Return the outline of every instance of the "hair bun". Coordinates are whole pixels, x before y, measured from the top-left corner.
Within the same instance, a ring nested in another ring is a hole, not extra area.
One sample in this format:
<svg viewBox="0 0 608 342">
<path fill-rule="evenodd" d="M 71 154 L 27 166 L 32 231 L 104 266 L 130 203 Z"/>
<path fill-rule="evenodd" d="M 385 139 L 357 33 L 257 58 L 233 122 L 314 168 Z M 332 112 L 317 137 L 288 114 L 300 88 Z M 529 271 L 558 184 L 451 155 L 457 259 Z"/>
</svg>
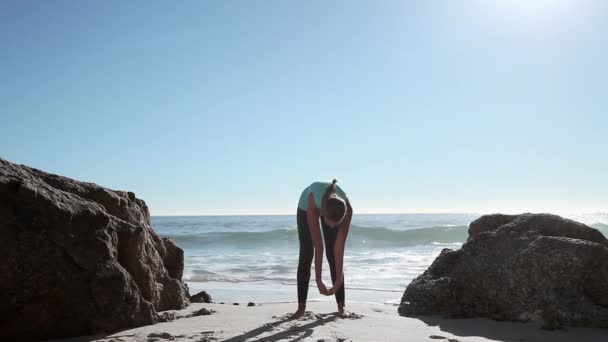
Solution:
<svg viewBox="0 0 608 342">
<path fill-rule="evenodd" d="M 335 177 L 332 181 L 332 185 L 335 185 L 338 181 Z"/>
</svg>

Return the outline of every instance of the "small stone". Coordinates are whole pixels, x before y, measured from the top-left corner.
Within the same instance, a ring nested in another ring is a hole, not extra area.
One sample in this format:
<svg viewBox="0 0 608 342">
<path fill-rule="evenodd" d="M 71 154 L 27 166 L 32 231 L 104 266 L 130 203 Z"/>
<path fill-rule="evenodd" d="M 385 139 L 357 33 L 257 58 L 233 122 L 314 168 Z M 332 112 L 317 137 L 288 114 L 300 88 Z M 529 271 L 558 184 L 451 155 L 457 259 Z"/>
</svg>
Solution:
<svg viewBox="0 0 608 342">
<path fill-rule="evenodd" d="M 237 303 L 233 303 L 233 305 L 237 305 L 237 306 L 241 304 Z"/>
<path fill-rule="evenodd" d="M 252 302 L 250 302 L 246 305 L 249 307 L 256 306 L 256 304 Z"/>
</svg>

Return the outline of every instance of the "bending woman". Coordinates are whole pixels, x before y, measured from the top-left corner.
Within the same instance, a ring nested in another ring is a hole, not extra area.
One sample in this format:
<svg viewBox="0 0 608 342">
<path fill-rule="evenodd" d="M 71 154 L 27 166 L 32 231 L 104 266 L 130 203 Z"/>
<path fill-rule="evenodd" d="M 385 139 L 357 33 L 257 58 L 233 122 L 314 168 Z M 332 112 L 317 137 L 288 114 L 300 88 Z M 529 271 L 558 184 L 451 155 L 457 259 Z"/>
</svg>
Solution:
<svg viewBox="0 0 608 342">
<path fill-rule="evenodd" d="M 297 221 L 300 249 L 297 276 L 298 302 L 298 310 L 290 317 L 293 319 L 301 317 L 305 313 L 310 276 L 310 271 L 314 253 L 316 283 L 320 293 L 324 295 L 335 295 L 339 317 L 347 317 L 349 313 L 345 312 L 345 297 L 343 268 L 344 250 L 352 216 L 352 208 L 345 193 L 336 184 L 338 180 L 334 179 L 331 183 L 325 182 L 316 182 L 307 187 L 302 193 L 299 200 L 297 214 Z M 333 286 L 329 289 L 323 284 L 322 277 L 323 240 L 326 248 L 326 256 L 329 264 Z M 320 223 L 323 231 L 323 237 L 322 241 Z"/>
</svg>

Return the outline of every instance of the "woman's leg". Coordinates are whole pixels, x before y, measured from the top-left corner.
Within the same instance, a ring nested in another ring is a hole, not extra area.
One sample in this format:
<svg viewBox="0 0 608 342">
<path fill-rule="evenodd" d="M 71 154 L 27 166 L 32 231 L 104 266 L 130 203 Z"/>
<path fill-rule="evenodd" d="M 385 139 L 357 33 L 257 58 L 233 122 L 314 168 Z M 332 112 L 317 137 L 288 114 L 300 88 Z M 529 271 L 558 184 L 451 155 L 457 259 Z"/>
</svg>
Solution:
<svg viewBox="0 0 608 342">
<path fill-rule="evenodd" d="M 297 222 L 299 242 L 300 247 L 299 252 L 299 260 L 297 272 L 297 281 L 298 303 L 299 303 L 298 310 L 292 316 L 292 318 L 297 318 L 303 315 L 305 310 L 309 285 L 311 264 L 313 259 L 314 249 L 312 239 L 308 225 L 306 212 L 298 208 L 297 217 Z"/>
<path fill-rule="evenodd" d="M 335 283 L 336 279 L 337 279 L 335 263 L 335 256 L 334 247 L 337 235 L 338 229 L 328 227 L 324 222 L 324 220 L 321 220 L 322 224 L 323 234 L 325 243 L 326 255 L 330 269 L 332 283 Z M 343 310 L 345 301 L 344 276 L 342 283 L 338 290 L 336 291 L 335 296 L 339 311 Z"/>
</svg>

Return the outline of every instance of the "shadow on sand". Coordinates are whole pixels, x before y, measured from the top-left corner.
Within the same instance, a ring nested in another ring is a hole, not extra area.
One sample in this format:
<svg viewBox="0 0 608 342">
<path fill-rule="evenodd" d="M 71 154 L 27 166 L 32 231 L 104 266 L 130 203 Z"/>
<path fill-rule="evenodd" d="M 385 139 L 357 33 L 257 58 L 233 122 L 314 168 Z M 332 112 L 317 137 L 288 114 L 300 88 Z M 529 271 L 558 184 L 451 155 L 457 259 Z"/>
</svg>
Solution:
<svg viewBox="0 0 608 342">
<path fill-rule="evenodd" d="M 73 337 L 68 337 L 53 339 L 41 340 L 41 342 L 90 342 L 98 340 L 103 339 L 109 338 L 111 336 L 116 338 L 127 337 L 132 337 L 136 335 L 130 335 L 114 336 L 112 335 L 117 334 L 121 332 L 115 332 L 113 333 L 106 333 L 90 335 L 77 336 Z"/>
<path fill-rule="evenodd" d="M 457 319 L 443 318 L 436 316 L 417 316 L 412 318 L 418 319 L 431 326 L 436 326 L 442 331 L 461 337 L 481 337 L 493 340 L 506 341 L 539 341 L 564 342 L 576 340 L 577 342 L 608 341 L 608 330 L 592 328 L 568 328 L 552 331 L 544 330 L 537 326 L 518 322 L 502 321 L 495 321 L 487 319 Z"/>
<path fill-rule="evenodd" d="M 312 335 L 314 328 L 336 320 L 339 317 L 335 314 L 323 314 L 319 315 L 316 315 L 317 320 L 303 325 L 294 325 L 285 330 L 272 335 L 253 340 L 250 342 L 272 342 L 292 338 L 291 342 L 300 341 Z M 224 342 L 234 342 L 248 340 L 265 333 L 269 332 L 282 324 L 289 322 L 297 323 L 299 320 L 291 320 L 288 318 L 282 318 L 280 320 L 264 324 L 263 326 L 256 328 L 237 336 L 224 340 Z"/>
</svg>

